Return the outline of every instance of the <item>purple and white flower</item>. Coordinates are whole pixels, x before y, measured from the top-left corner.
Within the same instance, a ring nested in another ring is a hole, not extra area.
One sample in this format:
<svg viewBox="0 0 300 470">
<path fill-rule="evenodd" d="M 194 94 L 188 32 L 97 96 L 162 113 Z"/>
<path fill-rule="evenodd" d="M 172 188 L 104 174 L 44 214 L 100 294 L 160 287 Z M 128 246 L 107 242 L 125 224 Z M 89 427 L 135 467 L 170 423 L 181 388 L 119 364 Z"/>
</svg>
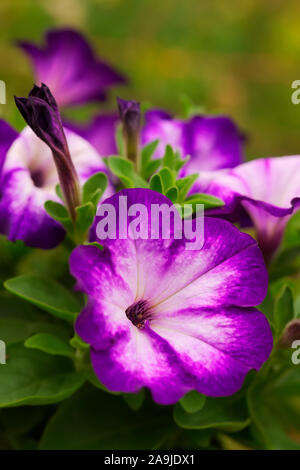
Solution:
<svg viewBox="0 0 300 470">
<path fill-rule="evenodd" d="M 46 200 L 60 201 L 55 191 L 55 187 L 59 182 L 56 168 L 50 148 L 43 141 L 38 138 L 30 128 L 26 127 L 20 134 L 10 130 L 11 140 L 8 150 L 0 153 L 4 163 L 0 176 L 0 232 L 7 235 L 10 241 L 23 240 L 27 245 L 46 249 L 53 248 L 62 241 L 65 235 L 65 231 L 63 227 L 48 215 L 44 208 Z M 70 153 L 78 175 L 79 180 L 82 184 L 93 174 L 100 171 L 106 171 L 105 166 L 100 157 L 93 147 L 81 137 L 69 130 L 65 130 L 66 139 Z M 0 125 L 0 132 L 1 138 L 7 136 L 9 126 L 1 120 Z"/>
<path fill-rule="evenodd" d="M 71 29 L 58 29 L 56 30 L 51 30 L 45 35 L 45 46 L 38 46 L 30 42 L 24 41 L 19 42 L 19 45 L 31 59 L 34 69 L 36 84 L 46 83 L 51 90 L 60 106 L 76 105 L 92 101 L 103 100 L 110 87 L 121 84 L 126 82 L 126 79 L 109 65 L 96 57 L 89 44 L 79 32 Z"/>
<path fill-rule="evenodd" d="M 208 217 L 205 221 L 204 245 L 202 249 L 188 252 L 185 248 L 186 239 L 176 239 L 172 236 L 168 239 L 123 239 L 119 236 L 114 239 L 99 240 L 92 237 L 104 246 L 103 251 L 94 245 L 76 247 L 70 258 L 71 273 L 77 280 L 77 288 L 88 295 L 88 303 L 77 319 L 75 328 L 79 336 L 91 346 L 91 359 L 96 374 L 101 382 L 112 391 L 137 392 L 143 387 L 149 387 L 155 401 L 162 404 L 173 404 L 190 390 L 194 389 L 208 396 L 224 396 L 234 394 L 242 385 L 245 377 L 250 369 L 259 369 L 271 352 L 273 340 L 267 318 L 254 307 L 264 300 L 267 289 L 267 274 L 262 255 L 255 241 L 249 235 L 242 233 L 227 221 Z M 104 201 L 118 209 L 120 196 L 127 195 L 128 205 L 138 203 L 144 204 L 151 215 L 151 204 L 166 204 L 171 208 L 171 202 L 161 194 L 145 189 L 126 189 Z M 117 226 L 121 214 L 117 214 Z M 148 217 L 144 222 L 150 224 Z"/>
<path fill-rule="evenodd" d="M 214 210 L 211 214 L 226 217 L 233 221 L 238 221 L 246 215 L 250 218 L 256 230 L 258 242 L 264 254 L 266 260 L 269 261 L 279 247 L 287 223 L 292 214 L 300 208 L 300 156 L 286 156 L 288 157 L 258 159 L 242 164 L 231 170 L 217 172 L 205 180 L 205 175 L 200 175 L 198 184 L 203 191 L 222 198 L 225 203 L 224 207 Z"/>
</svg>

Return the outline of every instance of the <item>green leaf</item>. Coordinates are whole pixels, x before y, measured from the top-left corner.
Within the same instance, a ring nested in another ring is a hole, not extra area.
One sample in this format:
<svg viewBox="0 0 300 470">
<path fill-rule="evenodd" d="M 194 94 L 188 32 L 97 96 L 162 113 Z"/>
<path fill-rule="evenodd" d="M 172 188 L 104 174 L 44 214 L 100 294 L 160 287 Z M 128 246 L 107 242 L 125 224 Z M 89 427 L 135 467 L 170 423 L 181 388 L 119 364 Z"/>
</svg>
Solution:
<svg viewBox="0 0 300 470">
<path fill-rule="evenodd" d="M 182 406 L 183 405 L 178 404 L 175 406 L 174 415 L 175 422 L 181 427 L 188 429 L 203 429 L 217 427 L 217 428 L 231 432 L 238 431 L 246 427 L 249 423 L 248 413 L 244 397 L 235 395 L 231 397 L 221 398 L 213 398 L 207 397 L 204 405 L 202 409 L 194 413 L 185 411 Z"/>
<path fill-rule="evenodd" d="M 94 204 L 91 202 L 87 202 L 87 203 L 83 205 L 76 208 L 77 217 L 76 222 L 76 232 L 79 234 L 85 234 L 91 226 L 95 217 L 95 214 L 96 210 Z"/>
<path fill-rule="evenodd" d="M 142 148 L 141 155 L 141 165 L 142 169 L 143 169 L 147 168 L 152 156 L 154 153 L 159 143 L 159 140 L 157 139 L 147 144 Z"/>
<path fill-rule="evenodd" d="M 56 220 L 60 221 L 68 218 L 69 215 L 67 209 L 61 204 L 57 202 L 49 200 L 50 201 L 46 201 L 45 205 L 45 209 L 50 216 Z"/>
<path fill-rule="evenodd" d="M 141 389 L 140 392 L 136 393 L 129 393 L 123 394 L 123 398 L 130 408 L 135 411 L 139 410 L 142 406 L 144 402 L 146 396 L 145 393 L 145 389 Z"/>
<path fill-rule="evenodd" d="M 276 335 L 277 339 L 283 331 L 286 325 L 290 321 L 294 318 L 294 302 L 293 295 L 292 291 L 289 286 L 285 285 L 282 289 L 280 293 L 275 302 L 274 309 L 274 318 L 273 316 L 274 322 Z"/>
<path fill-rule="evenodd" d="M 53 334 L 67 341 L 72 334 L 73 328 L 65 322 L 51 317 L 43 312 L 39 311 L 32 305 L 24 301 L 5 292 L 0 297 L 0 338 L 7 344 L 14 343 L 26 340 L 30 336 L 38 332 L 43 333 L 49 333 Z"/>
<path fill-rule="evenodd" d="M 282 247 L 285 249 L 297 246 L 300 246 L 300 211 L 297 211 L 289 220 L 286 226 L 282 243 Z"/>
<path fill-rule="evenodd" d="M 60 184 L 57 184 L 55 188 L 55 191 L 58 197 L 63 201 L 64 201 L 64 199 L 63 194 L 61 189 Z"/>
<path fill-rule="evenodd" d="M 279 279 L 285 276 L 298 275 L 299 271 L 300 261 L 300 246 L 295 246 L 287 249 L 278 254 L 272 263 L 270 267 L 269 274 L 269 278 L 271 282 Z"/>
<path fill-rule="evenodd" d="M 176 203 L 178 198 L 178 189 L 174 186 L 170 188 L 169 188 L 165 195 L 174 203 Z"/>
<path fill-rule="evenodd" d="M 132 162 L 121 157 L 117 156 L 112 156 L 107 159 L 108 165 L 113 174 L 115 174 L 123 183 L 127 187 L 131 188 L 136 187 L 147 188 L 148 186 L 145 180 L 135 173 Z"/>
<path fill-rule="evenodd" d="M 120 178 L 125 177 L 129 179 L 130 181 L 133 171 L 133 166 L 132 162 L 124 158 L 117 156 L 110 156 L 107 160 L 108 165 L 110 169 L 114 174 Z"/>
<path fill-rule="evenodd" d="M 224 202 L 220 199 L 214 196 L 208 194 L 196 193 L 187 198 L 185 201 L 185 204 L 191 204 L 196 207 L 196 204 L 202 204 L 204 205 L 204 209 L 210 209 L 219 207 L 224 206 Z"/>
<path fill-rule="evenodd" d="M 58 283 L 50 279 L 45 279 L 32 275 L 24 275 L 7 280 L 4 284 L 4 287 L 10 292 L 16 295 L 59 318 L 71 321 L 73 321 L 80 310 L 83 307 L 74 295 Z"/>
<path fill-rule="evenodd" d="M 91 201 L 96 207 L 106 188 L 108 183 L 106 173 L 100 172 L 91 176 L 84 184 L 82 190 L 82 199 L 83 205 Z"/>
<path fill-rule="evenodd" d="M 288 369 L 282 374 L 272 380 L 269 375 L 267 383 L 263 383 L 259 380 L 253 383 L 248 392 L 248 405 L 252 420 L 252 430 L 262 443 L 264 449 L 271 450 L 300 450 L 300 444 L 293 439 L 293 435 L 299 434 L 300 428 L 300 409 L 299 405 L 300 387 L 300 381 L 299 366 L 295 366 Z M 287 366 L 285 363 L 285 370 Z"/>
<path fill-rule="evenodd" d="M 204 395 L 194 390 L 193 390 L 184 395 L 184 396 L 179 402 L 183 408 L 187 413 L 194 413 L 201 410 L 205 404 L 206 398 Z"/>
<path fill-rule="evenodd" d="M 47 213 L 55 220 L 59 222 L 65 227 L 67 231 L 72 231 L 73 226 L 69 216 L 69 214 L 66 208 L 61 204 L 57 202 L 49 200 L 50 201 L 46 201 L 44 207 Z"/>
<path fill-rule="evenodd" d="M 150 185 L 150 189 L 151 189 L 157 192 L 162 193 L 163 193 L 163 187 L 160 175 L 158 174 L 156 174 L 151 177 L 149 185 Z"/>
<path fill-rule="evenodd" d="M 171 146 L 170 145 L 166 145 L 165 153 L 162 162 L 164 167 L 166 167 L 170 169 L 175 169 L 175 164 L 176 160 L 175 158 L 175 154 Z"/>
<path fill-rule="evenodd" d="M 155 449 L 160 446 L 170 428 L 171 424 L 169 409 L 151 405 L 133 413 L 131 409 L 126 405 L 121 397 L 115 397 L 94 388 L 86 387 L 61 405 L 46 427 L 40 443 L 40 450 L 52 449 L 109 450 L 124 450 Z"/>
<path fill-rule="evenodd" d="M 197 174 L 192 174 L 190 175 L 185 177 L 177 180 L 176 183 L 177 186 L 179 191 L 179 197 L 180 203 L 184 201 L 189 191 L 197 179 L 199 175 Z"/>
<path fill-rule="evenodd" d="M 75 349 L 83 350 L 87 350 L 89 349 L 89 345 L 86 343 L 75 333 L 75 335 L 70 340 L 70 345 Z"/>
<path fill-rule="evenodd" d="M 165 195 L 169 188 L 173 187 L 175 184 L 175 176 L 176 176 L 173 171 L 166 167 L 164 167 L 158 173 L 161 179 L 163 188 L 163 192 Z"/>
<path fill-rule="evenodd" d="M 72 362 L 69 359 L 50 355 L 43 352 L 25 348 L 21 343 L 7 346 L 7 363 L 0 367 L 0 407 L 6 407 L 26 405 L 39 405 L 58 402 L 63 400 L 72 394 L 81 387 L 84 381 L 84 377 L 75 372 Z"/>
<path fill-rule="evenodd" d="M 70 345 L 61 339 L 54 335 L 45 333 L 39 333 L 32 336 L 25 341 L 25 347 L 39 350 L 49 354 L 68 357 L 70 358 L 74 358 L 74 351 Z"/>
<path fill-rule="evenodd" d="M 147 180 L 158 170 L 161 165 L 161 159 L 154 159 L 156 160 L 151 160 L 146 167 L 142 170 L 141 174 L 144 179 Z"/>
</svg>

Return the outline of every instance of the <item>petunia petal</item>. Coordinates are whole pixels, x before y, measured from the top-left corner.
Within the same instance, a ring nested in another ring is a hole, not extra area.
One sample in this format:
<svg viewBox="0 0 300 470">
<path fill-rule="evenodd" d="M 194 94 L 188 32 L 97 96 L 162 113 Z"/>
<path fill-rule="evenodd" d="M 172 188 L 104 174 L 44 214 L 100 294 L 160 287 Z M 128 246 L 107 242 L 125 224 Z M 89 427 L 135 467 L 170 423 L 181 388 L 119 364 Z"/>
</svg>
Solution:
<svg viewBox="0 0 300 470">
<path fill-rule="evenodd" d="M 171 345 L 184 365 L 184 369 L 194 376 L 196 381 L 196 389 L 201 393 L 211 396 L 224 396 L 233 394 L 242 386 L 245 376 L 250 369 L 259 369 L 268 357 L 272 349 L 273 341 L 271 331 L 265 316 L 255 309 L 243 309 L 232 307 L 227 308 L 190 310 L 174 312 L 160 316 L 151 323 L 151 328 Z"/>
<path fill-rule="evenodd" d="M 81 136 L 91 144 L 97 151 L 101 156 L 108 156 L 117 154 L 117 149 L 115 137 L 117 125 L 119 119 L 118 115 L 112 114 L 102 114 L 95 116 L 91 122 L 85 125 L 76 125 L 69 122 L 65 123 L 66 127 L 72 130 L 77 134 Z"/>
<path fill-rule="evenodd" d="M 241 163 L 243 159 L 243 146 L 244 138 L 232 120 L 224 116 L 218 116 L 216 117 L 199 115 L 192 118 L 188 121 L 184 121 L 177 119 L 172 119 L 170 115 L 162 111 L 156 110 L 151 110 L 146 113 L 145 118 L 145 124 L 142 134 L 142 142 L 145 144 L 154 140 L 159 139 L 160 142 L 153 157 L 158 158 L 163 156 L 167 144 L 171 145 L 175 150 L 179 151 L 183 158 L 190 156 L 190 160 L 184 167 L 182 171 L 183 176 L 201 171 L 211 171 L 224 168 L 231 168 Z"/>
<path fill-rule="evenodd" d="M 49 31 L 45 37 L 45 46 L 39 47 L 32 43 L 23 41 L 18 44 L 28 55 L 33 63 L 37 82 L 42 83 L 46 83 L 52 91 L 59 105 L 62 106 L 75 105 L 91 101 L 104 99 L 107 91 L 112 85 L 123 83 L 125 82 L 125 78 L 106 63 L 96 58 L 90 46 L 81 34 L 74 30 L 70 29 L 59 29 Z"/>
<path fill-rule="evenodd" d="M 9 148 L 12 144 L 14 140 L 18 137 L 18 133 L 8 124 L 4 121 L 5 120 L 0 119 L 0 174 L 4 163 L 6 154 Z"/>
<path fill-rule="evenodd" d="M 287 222 L 292 213 L 300 208 L 300 182 L 299 178 L 300 168 L 300 156 L 290 156 L 286 157 L 259 159 L 240 165 L 233 169 L 215 176 L 205 187 L 206 192 L 221 197 L 225 202 L 225 207 L 212 211 L 211 214 L 224 216 L 236 221 L 238 220 L 242 210 L 248 213 L 256 229 L 260 245 L 268 259 L 275 252 L 279 245 Z"/>
</svg>

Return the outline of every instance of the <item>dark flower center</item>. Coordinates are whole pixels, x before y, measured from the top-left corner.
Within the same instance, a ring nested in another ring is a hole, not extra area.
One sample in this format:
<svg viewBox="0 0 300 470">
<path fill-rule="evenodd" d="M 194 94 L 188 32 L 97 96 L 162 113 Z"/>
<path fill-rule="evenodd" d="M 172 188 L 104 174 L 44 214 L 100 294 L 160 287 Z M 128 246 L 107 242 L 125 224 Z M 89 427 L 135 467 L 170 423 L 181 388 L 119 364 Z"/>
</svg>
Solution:
<svg viewBox="0 0 300 470">
<path fill-rule="evenodd" d="M 137 328 L 141 329 L 144 327 L 145 323 L 146 320 L 150 319 L 151 315 L 151 311 L 149 303 L 145 300 L 139 300 L 128 307 L 125 311 L 127 317 Z"/>
<path fill-rule="evenodd" d="M 36 187 L 43 187 L 44 185 L 44 175 L 42 171 L 40 170 L 34 170 L 36 171 L 31 171 L 31 178 L 33 182 Z"/>
</svg>

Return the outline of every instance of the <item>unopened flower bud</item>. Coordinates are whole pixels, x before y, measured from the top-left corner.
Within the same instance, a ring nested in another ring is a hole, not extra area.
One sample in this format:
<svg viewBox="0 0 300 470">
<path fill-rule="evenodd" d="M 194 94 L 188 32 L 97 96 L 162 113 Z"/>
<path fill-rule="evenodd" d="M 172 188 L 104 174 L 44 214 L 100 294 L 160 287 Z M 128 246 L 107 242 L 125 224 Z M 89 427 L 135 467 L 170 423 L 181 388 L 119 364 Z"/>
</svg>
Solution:
<svg viewBox="0 0 300 470">
<path fill-rule="evenodd" d="M 62 123 L 58 107 L 56 102 L 48 87 L 44 84 L 40 87 L 35 85 L 29 94 L 28 98 L 22 97 L 15 97 L 16 104 L 19 110 L 26 122 L 38 137 L 46 143 L 52 151 L 54 160 L 57 170 L 62 191 L 70 214 L 73 221 L 76 219 L 76 213 L 75 209 L 80 203 L 80 196 L 78 179 L 76 171 L 71 158 Z"/>
<path fill-rule="evenodd" d="M 128 101 L 118 98 L 117 99 L 119 112 L 123 128 L 123 136 L 125 147 L 126 157 L 134 163 L 136 167 L 138 167 L 139 155 L 140 129 L 141 131 L 141 118 L 140 103 L 133 101 Z"/>
</svg>

